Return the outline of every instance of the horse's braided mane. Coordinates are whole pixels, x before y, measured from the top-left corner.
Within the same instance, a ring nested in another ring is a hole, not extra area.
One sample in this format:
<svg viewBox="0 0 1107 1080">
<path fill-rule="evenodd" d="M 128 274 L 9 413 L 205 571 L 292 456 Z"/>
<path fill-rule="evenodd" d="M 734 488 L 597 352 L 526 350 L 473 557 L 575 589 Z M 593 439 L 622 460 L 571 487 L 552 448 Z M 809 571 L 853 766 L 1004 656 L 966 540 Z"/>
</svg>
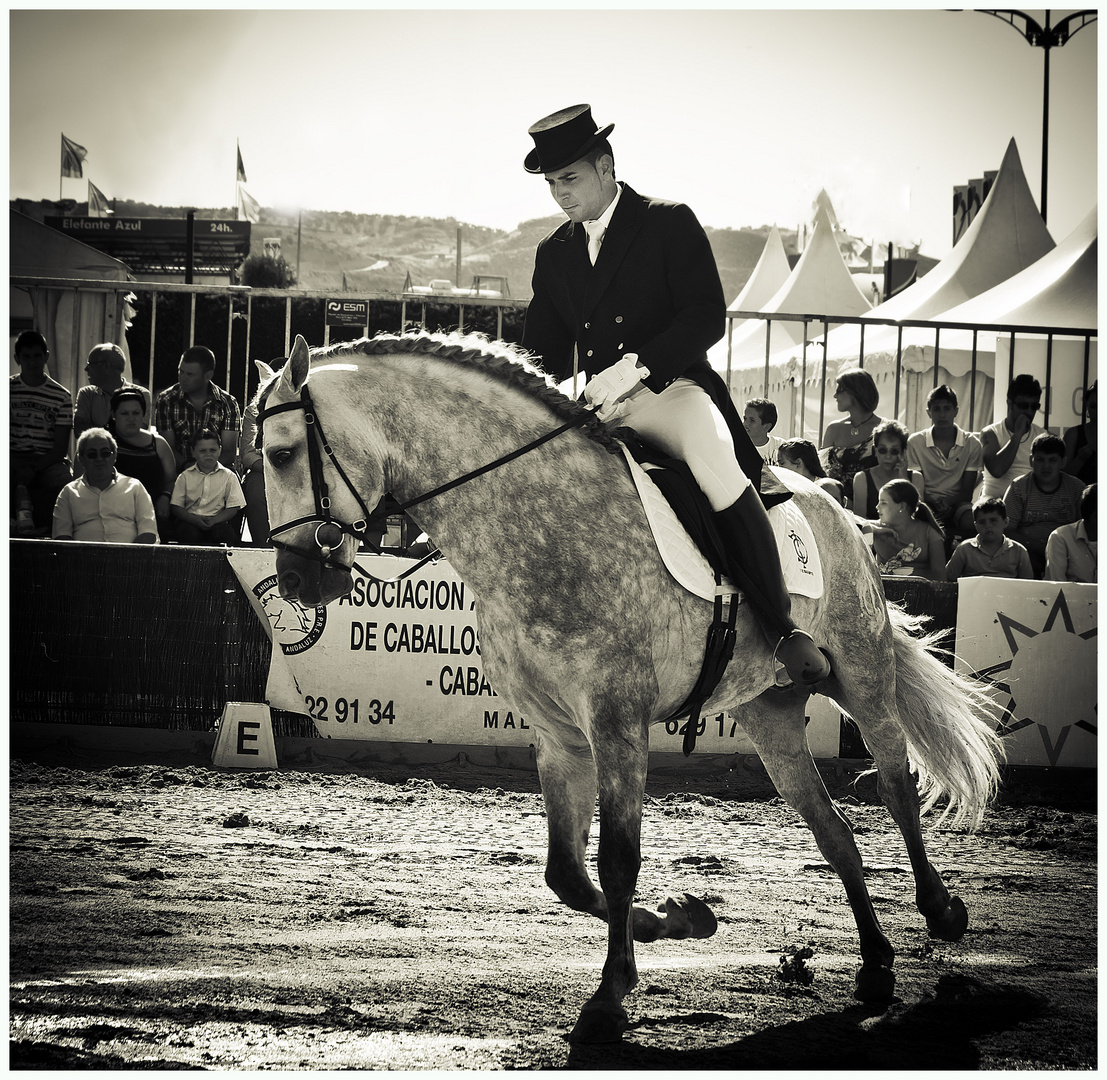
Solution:
<svg viewBox="0 0 1107 1080">
<path fill-rule="evenodd" d="M 580 403 L 568 397 L 558 389 L 551 376 L 542 371 L 524 351 L 507 343 L 491 340 L 481 333 L 436 333 L 416 331 L 398 335 L 385 333 L 351 342 L 337 343 L 313 352 L 312 363 L 352 354 L 368 355 L 424 354 L 475 368 L 527 393 L 547 406 L 557 417 L 577 421 L 582 432 L 605 447 L 611 453 L 621 453 L 619 441 Z"/>
</svg>

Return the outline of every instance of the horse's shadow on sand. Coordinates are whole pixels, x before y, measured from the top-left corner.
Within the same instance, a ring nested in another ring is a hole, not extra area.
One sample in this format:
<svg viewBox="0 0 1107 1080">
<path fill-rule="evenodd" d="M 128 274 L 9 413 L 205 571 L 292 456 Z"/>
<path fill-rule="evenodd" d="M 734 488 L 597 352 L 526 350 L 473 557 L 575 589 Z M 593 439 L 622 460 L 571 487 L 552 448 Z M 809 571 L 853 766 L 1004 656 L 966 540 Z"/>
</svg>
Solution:
<svg viewBox="0 0 1107 1080">
<path fill-rule="evenodd" d="M 773 1027 L 729 1043 L 696 1049 L 671 1049 L 648 1046 L 633 1040 L 635 1029 L 662 1030 L 689 1023 L 689 1016 L 645 1017 L 631 1027 L 625 1042 L 606 1046 L 572 1047 L 566 1066 L 573 1069 L 809 1069 L 823 1071 L 844 1069 L 937 1070 L 980 1069 L 980 1053 L 970 1040 L 994 1032 L 1003 1031 L 1041 1015 L 1047 1004 L 1041 997 L 1015 987 L 986 986 L 966 976 L 942 976 L 935 996 L 910 1005 L 897 1003 L 889 1007 L 858 1005 Z"/>
</svg>

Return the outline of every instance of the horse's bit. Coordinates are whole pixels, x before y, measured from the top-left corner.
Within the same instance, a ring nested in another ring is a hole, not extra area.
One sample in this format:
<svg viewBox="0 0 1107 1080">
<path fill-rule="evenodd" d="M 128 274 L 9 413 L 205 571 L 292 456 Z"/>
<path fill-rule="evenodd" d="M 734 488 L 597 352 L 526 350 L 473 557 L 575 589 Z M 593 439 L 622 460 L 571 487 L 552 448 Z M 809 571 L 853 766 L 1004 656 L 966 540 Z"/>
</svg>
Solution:
<svg viewBox="0 0 1107 1080">
<path fill-rule="evenodd" d="M 344 534 L 366 543 L 379 555 L 380 548 L 367 539 L 366 533 L 373 524 L 391 514 L 401 512 L 472 480 L 533 450 L 567 430 L 592 418 L 586 412 L 525 445 L 479 468 L 395 507 L 386 508 L 382 503 L 375 512 L 370 511 L 343 469 L 327 440 L 317 415 L 306 381 L 300 392 L 300 400 L 258 410 L 257 429 L 263 443 L 263 422 L 267 417 L 287 411 L 303 410 L 307 432 L 306 442 L 315 512 L 271 528 L 269 538 L 274 547 L 320 563 L 323 567 L 338 570 L 354 569 L 368 577 L 374 576 L 354 562 L 349 568 L 332 560 L 331 554 L 342 542 Z M 344 523 L 332 517 L 329 487 L 324 476 L 321 449 L 329 459 L 346 487 L 353 495 L 364 516 L 353 523 Z M 277 539 L 277 535 L 302 525 L 318 522 L 314 536 L 316 550 L 301 548 Z M 436 548 L 416 564 L 392 580 L 402 580 L 442 554 Z M 318 434 L 317 439 L 312 436 L 313 429 Z"/>
</svg>

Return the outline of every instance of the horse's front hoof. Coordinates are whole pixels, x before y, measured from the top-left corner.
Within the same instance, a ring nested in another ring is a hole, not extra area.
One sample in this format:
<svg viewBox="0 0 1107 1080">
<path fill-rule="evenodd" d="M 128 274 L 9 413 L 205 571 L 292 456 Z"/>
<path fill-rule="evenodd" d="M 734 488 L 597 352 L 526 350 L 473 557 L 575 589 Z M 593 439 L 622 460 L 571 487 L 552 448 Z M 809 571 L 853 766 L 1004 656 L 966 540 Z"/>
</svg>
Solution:
<svg viewBox="0 0 1107 1080">
<path fill-rule="evenodd" d="M 891 967 L 875 963 L 863 965 L 856 974 L 854 997 L 861 1002 L 886 1003 L 893 1001 L 895 985 L 895 975 Z"/>
<path fill-rule="evenodd" d="M 629 1019 L 626 1012 L 621 1006 L 605 1007 L 585 1005 L 569 1037 L 570 1042 L 576 1044 L 598 1044 L 619 1042 L 623 1033 L 629 1025 Z"/>
<path fill-rule="evenodd" d="M 929 936 L 945 941 L 952 942 L 959 941 L 965 933 L 968 923 L 967 909 L 959 897 L 953 896 L 940 916 L 926 918 Z"/>
<path fill-rule="evenodd" d="M 706 938 L 712 936 L 717 930 L 717 920 L 710 908 L 701 900 L 689 893 L 684 893 L 679 897 L 668 897 L 658 911 L 665 911 L 665 937 L 674 939 L 693 938 Z"/>
</svg>

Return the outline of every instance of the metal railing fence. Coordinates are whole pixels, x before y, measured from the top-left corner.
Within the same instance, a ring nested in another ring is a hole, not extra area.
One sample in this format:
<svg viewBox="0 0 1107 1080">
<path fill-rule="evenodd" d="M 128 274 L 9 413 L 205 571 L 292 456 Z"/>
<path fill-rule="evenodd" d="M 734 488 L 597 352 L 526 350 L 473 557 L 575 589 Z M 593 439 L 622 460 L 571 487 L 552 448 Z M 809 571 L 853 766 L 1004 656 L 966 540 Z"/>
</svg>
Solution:
<svg viewBox="0 0 1107 1080">
<path fill-rule="evenodd" d="M 31 290 L 51 289 L 75 295 L 74 325 L 78 324 L 80 297 L 86 293 L 130 294 L 135 311 L 127 331 L 134 380 L 157 392 L 175 383 L 178 357 L 185 347 L 198 343 L 208 345 L 217 357 L 216 381 L 245 403 L 256 389 L 258 377 L 252 361 L 287 355 L 295 334 L 301 334 L 313 345 L 353 339 L 380 331 L 400 332 L 418 325 L 433 330 L 477 329 L 491 337 L 515 343 L 521 340 L 527 300 L 479 295 L 347 292 L 314 290 L 253 289 L 239 286 L 46 278 L 10 277 L 11 287 Z M 980 335 L 998 334 L 1008 339 L 1008 377 L 1014 374 L 1019 336 L 1035 335 L 1046 339 L 1043 425 L 1048 427 L 1051 404 L 1053 344 L 1056 339 L 1083 340 L 1083 387 L 1094 378 L 1091 344 L 1098 336 L 1096 327 L 1077 328 L 1043 325 L 985 324 L 816 313 L 796 314 L 728 311 L 726 379 L 731 386 L 733 328 L 736 320 L 760 320 L 766 324 L 764 386 L 768 392 L 772 354 L 772 329 L 774 322 L 803 323 L 799 389 L 801 413 L 808 406 L 808 364 L 818 365 L 819 429 L 823 430 L 828 362 L 819 342 L 833 326 L 860 326 L 859 366 L 865 366 L 865 327 L 897 327 L 895 358 L 895 414 L 899 414 L 903 361 L 903 331 L 912 327 L 933 332 L 934 339 L 933 379 L 936 386 L 941 362 L 942 332 L 966 330 L 972 334 L 971 383 L 974 388 L 978 371 L 977 342 Z M 324 313 L 327 299 L 366 300 L 368 315 L 365 327 L 331 327 Z M 969 402 L 968 430 L 976 430 L 974 394 Z"/>
<path fill-rule="evenodd" d="M 1051 401 L 1053 344 L 1056 338 L 1081 340 L 1083 344 L 1083 369 L 1081 386 L 1088 387 L 1092 379 L 1091 344 L 1098 336 L 1097 328 L 1003 323 L 991 324 L 970 323 L 935 319 L 893 319 L 865 316 L 846 316 L 829 313 L 771 313 L 741 310 L 727 312 L 727 358 L 726 381 L 731 386 L 733 370 L 733 334 L 735 322 L 739 320 L 758 320 L 765 323 L 764 393 L 768 393 L 770 382 L 770 367 L 773 359 L 772 328 L 774 322 L 803 323 L 803 346 L 797 346 L 801 359 L 800 383 L 805 407 L 809 348 L 823 352 L 812 361 L 820 367 L 818 382 L 820 389 L 819 430 L 823 431 L 828 362 L 824 345 L 831 328 L 841 325 L 856 325 L 860 327 L 857 366 L 864 368 L 865 354 L 864 334 L 867 326 L 896 327 L 894 416 L 899 413 L 903 368 L 903 330 L 913 328 L 932 331 L 934 335 L 933 386 L 937 386 L 941 364 L 941 335 L 943 331 L 966 331 L 972 334 L 970 374 L 974 392 L 978 371 L 978 343 L 981 335 L 1005 336 L 1009 342 L 1007 382 L 1015 376 L 1016 344 L 1019 334 L 1046 338 L 1046 361 L 1045 378 L 1042 382 L 1044 407 L 1043 426 L 1048 427 Z M 975 430 L 974 393 L 970 397 L 968 430 Z M 808 331 L 812 325 L 820 327 L 813 340 Z"/>
<path fill-rule="evenodd" d="M 74 296 L 74 327 L 80 324 L 81 296 L 91 294 L 130 294 L 131 315 L 127 333 L 133 379 L 156 393 L 174 383 L 180 352 L 196 343 L 208 346 L 217 357 L 215 381 L 245 404 L 258 384 L 253 362 L 287 355 L 296 334 L 302 334 L 312 346 L 353 339 L 383 331 L 398 332 L 421 325 L 431 330 L 464 329 L 479 331 L 493 338 L 514 342 L 521 340 L 526 300 L 477 295 L 275 289 L 195 284 L 11 276 L 10 287 L 28 291 L 49 290 Z M 329 326 L 324 305 L 331 299 L 367 301 L 368 317 L 365 326 Z"/>
</svg>

